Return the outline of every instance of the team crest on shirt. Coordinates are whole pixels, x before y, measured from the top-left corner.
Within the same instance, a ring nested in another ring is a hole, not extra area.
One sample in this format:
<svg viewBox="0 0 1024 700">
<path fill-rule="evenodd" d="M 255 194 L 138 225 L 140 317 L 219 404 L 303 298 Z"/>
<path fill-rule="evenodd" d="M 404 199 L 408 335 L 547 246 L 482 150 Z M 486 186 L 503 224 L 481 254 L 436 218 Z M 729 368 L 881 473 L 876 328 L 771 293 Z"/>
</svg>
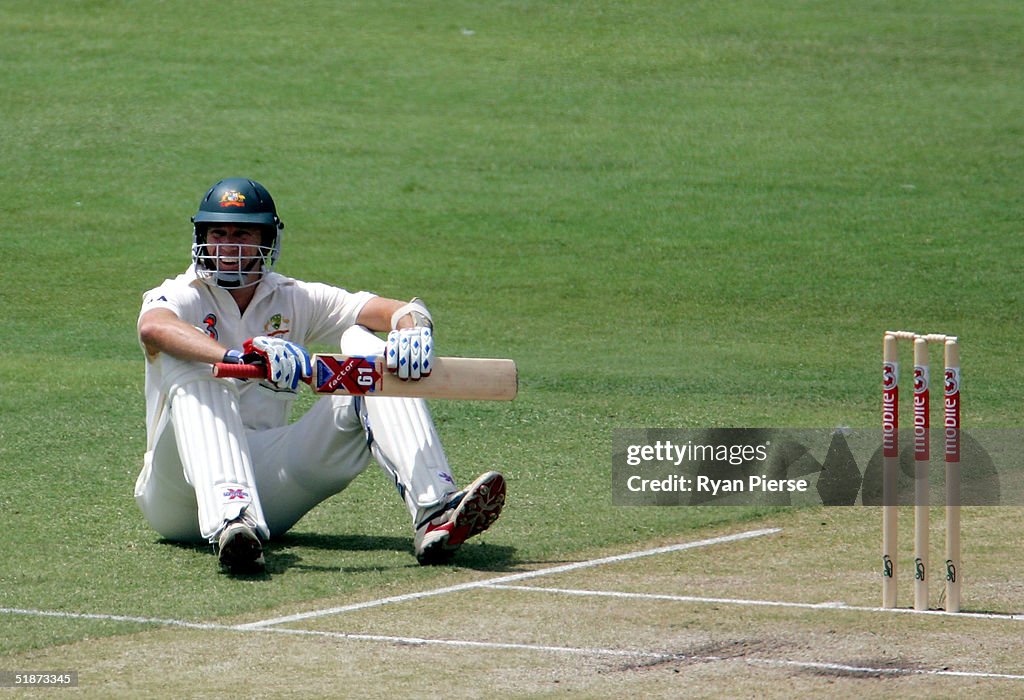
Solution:
<svg viewBox="0 0 1024 700">
<path fill-rule="evenodd" d="M 218 340 L 219 335 L 216 327 L 217 321 L 217 316 L 210 312 L 203 320 L 207 335 L 214 340 Z"/>
<path fill-rule="evenodd" d="M 221 207 L 245 207 L 245 196 L 235 190 L 230 190 L 222 194 L 219 203 Z"/>
<path fill-rule="evenodd" d="M 290 324 L 290 320 L 285 318 L 280 314 L 275 314 L 269 318 L 264 327 L 264 331 L 267 336 L 275 336 L 287 334 L 289 331 L 288 325 Z"/>
</svg>

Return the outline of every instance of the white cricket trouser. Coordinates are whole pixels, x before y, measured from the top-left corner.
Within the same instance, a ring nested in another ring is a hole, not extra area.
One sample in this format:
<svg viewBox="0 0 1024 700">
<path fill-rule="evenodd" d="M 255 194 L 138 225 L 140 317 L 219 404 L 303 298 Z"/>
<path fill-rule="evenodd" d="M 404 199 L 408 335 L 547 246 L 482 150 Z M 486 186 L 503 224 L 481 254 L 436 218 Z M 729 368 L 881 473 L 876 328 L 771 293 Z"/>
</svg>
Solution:
<svg viewBox="0 0 1024 700">
<path fill-rule="evenodd" d="M 192 542 L 214 541 L 227 521 L 237 516 L 243 507 L 255 519 L 263 537 L 282 535 L 317 504 L 342 490 L 368 466 L 371 455 L 394 482 L 413 519 L 457 490 L 426 403 L 421 399 L 376 397 L 326 396 L 315 403 L 305 415 L 291 425 L 260 431 L 247 430 L 241 424 L 237 388 L 233 381 L 212 378 L 209 365 L 162 358 L 168 403 L 134 491 L 137 503 L 151 526 L 168 540 Z M 364 329 L 356 327 L 346 332 L 341 342 L 342 353 L 358 355 L 384 354 L 384 341 Z"/>
</svg>

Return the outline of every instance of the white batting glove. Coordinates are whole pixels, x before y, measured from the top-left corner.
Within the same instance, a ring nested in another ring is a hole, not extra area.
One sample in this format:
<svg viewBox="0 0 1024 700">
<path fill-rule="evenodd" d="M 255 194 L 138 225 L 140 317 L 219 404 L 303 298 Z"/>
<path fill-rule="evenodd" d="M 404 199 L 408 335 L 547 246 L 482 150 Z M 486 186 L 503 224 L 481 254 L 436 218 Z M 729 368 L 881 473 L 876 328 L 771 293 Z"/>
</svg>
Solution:
<svg viewBox="0 0 1024 700">
<path fill-rule="evenodd" d="M 424 327 L 411 328 L 391 331 L 388 335 L 385 354 L 387 368 L 394 373 L 401 379 L 417 379 L 430 375 L 434 361 L 434 354 L 432 332 L 430 328 Z"/>
<path fill-rule="evenodd" d="M 243 348 L 248 353 L 256 353 L 265 365 L 267 370 L 267 380 L 280 389 L 296 391 L 299 381 L 312 375 L 310 355 L 306 349 L 299 345 L 280 338 L 259 336 L 245 341 Z"/>
</svg>

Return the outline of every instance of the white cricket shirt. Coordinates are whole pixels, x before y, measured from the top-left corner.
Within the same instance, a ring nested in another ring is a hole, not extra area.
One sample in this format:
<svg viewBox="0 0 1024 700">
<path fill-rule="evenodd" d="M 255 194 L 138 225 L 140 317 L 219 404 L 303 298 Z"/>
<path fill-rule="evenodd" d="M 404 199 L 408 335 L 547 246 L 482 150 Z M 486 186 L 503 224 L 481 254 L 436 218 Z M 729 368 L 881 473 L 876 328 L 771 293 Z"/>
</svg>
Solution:
<svg viewBox="0 0 1024 700">
<path fill-rule="evenodd" d="M 240 348 L 246 339 L 262 335 L 280 337 L 307 347 L 316 344 L 328 345 L 333 351 L 338 351 L 342 334 L 355 323 L 361 308 L 376 295 L 363 291 L 354 293 L 326 284 L 305 282 L 271 272 L 265 275 L 258 285 L 253 299 L 242 315 L 228 291 L 208 284 L 199 279 L 192 265 L 186 272 L 145 293 L 140 315 L 154 308 L 166 308 L 228 348 Z M 242 420 L 248 429 L 264 429 L 286 425 L 295 395 L 290 392 L 277 392 L 258 381 L 239 382 Z M 147 356 L 146 383 L 147 430 L 150 446 L 154 440 L 155 420 L 166 398 L 162 392 L 161 354 L 153 358 Z"/>
</svg>

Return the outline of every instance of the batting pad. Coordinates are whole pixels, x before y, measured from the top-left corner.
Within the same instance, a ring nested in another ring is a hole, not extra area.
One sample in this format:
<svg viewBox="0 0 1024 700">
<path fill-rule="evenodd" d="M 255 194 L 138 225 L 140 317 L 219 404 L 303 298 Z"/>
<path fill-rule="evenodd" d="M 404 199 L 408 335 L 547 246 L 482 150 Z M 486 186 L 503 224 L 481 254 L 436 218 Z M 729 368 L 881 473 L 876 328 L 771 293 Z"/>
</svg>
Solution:
<svg viewBox="0 0 1024 700">
<path fill-rule="evenodd" d="M 195 490 L 201 535 L 213 542 L 227 521 L 237 518 L 245 508 L 255 520 L 259 533 L 266 539 L 269 533 L 254 484 L 255 480 L 244 429 L 240 416 L 236 389 L 229 382 L 211 379 L 200 379 L 173 386 L 169 392 L 171 417 L 179 454 L 186 478 Z"/>
<path fill-rule="evenodd" d="M 449 495 L 458 490 L 427 405 L 423 399 L 388 397 L 364 397 L 361 402 L 360 417 L 368 433 L 370 449 L 376 461 L 394 480 L 413 517 L 422 509 L 437 505 Z M 346 331 L 342 338 L 341 348 L 343 353 L 357 355 L 382 355 L 385 350 L 385 341 L 361 327 L 356 326 Z"/>
</svg>

